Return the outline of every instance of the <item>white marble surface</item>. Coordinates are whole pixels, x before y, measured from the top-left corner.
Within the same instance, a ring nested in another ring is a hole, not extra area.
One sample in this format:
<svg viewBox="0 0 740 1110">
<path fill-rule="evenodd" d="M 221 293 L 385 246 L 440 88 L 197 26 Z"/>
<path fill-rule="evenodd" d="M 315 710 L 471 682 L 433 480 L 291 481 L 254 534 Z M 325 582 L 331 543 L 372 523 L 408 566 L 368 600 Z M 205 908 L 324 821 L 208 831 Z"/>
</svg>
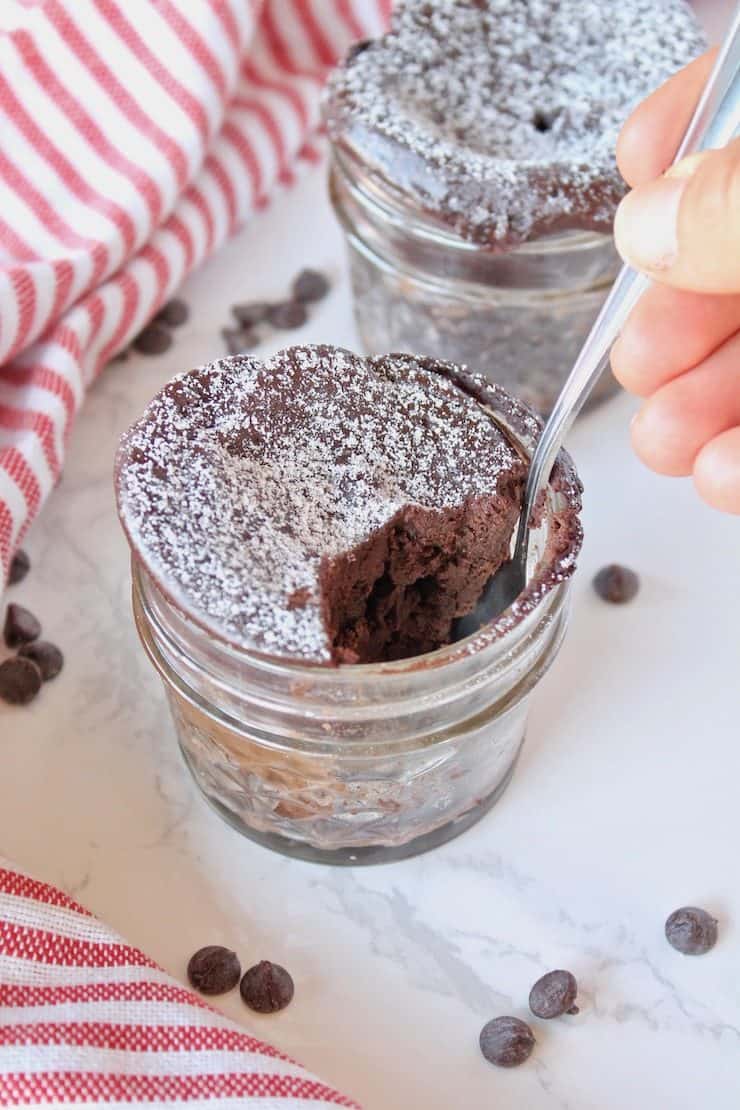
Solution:
<svg viewBox="0 0 740 1110">
<path fill-rule="evenodd" d="M 298 265 L 315 262 L 333 274 L 335 290 L 293 340 L 355 342 L 339 234 L 328 211 L 320 174 L 314 171 L 188 284 L 193 317 L 170 354 L 111 366 L 92 393 L 74 435 L 64 480 L 28 540 L 34 571 L 13 596 L 42 614 L 47 634 L 65 647 L 66 672 L 28 710 L 1 709 L 0 854 L 65 887 L 179 977 L 195 947 L 217 941 L 235 947 L 246 961 L 269 956 L 291 968 L 298 990 L 288 1011 L 263 1020 L 246 1012 L 236 995 L 225 1000 L 223 1009 L 359 1099 L 368 1110 L 504 1110 L 693 1108 L 736 1110 L 740 1101 L 740 959 L 738 664 L 740 526 L 702 507 L 688 483 L 651 477 L 630 454 L 627 431 L 632 402 L 622 397 L 582 422 L 570 442 L 586 485 L 584 546 L 569 637 L 535 702 L 523 758 L 506 797 L 478 827 L 424 858 L 370 869 L 336 870 L 286 860 L 243 840 L 201 802 L 180 760 L 160 687 L 137 642 L 130 616 L 127 552 L 114 515 L 110 468 L 117 438 L 166 378 L 221 351 L 218 333 L 231 299 L 280 296 Z M 570 967 L 581 981 L 581 1015 L 536 1027 L 538 1046 L 529 1064 L 512 1073 L 491 1068 L 477 1052 L 478 1029 L 501 1012 L 525 1016 L 529 986 L 545 969 Z M 713 952 L 700 960 L 680 957 L 662 939 L 663 918 L 677 905 L 704 904 L 720 917 L 721 940 Z M 608 608 L 591 593 L 590 578 L 600 564 L 624 560 L 643 576 L 640 598 L 624 609 Z"/>
</svg>

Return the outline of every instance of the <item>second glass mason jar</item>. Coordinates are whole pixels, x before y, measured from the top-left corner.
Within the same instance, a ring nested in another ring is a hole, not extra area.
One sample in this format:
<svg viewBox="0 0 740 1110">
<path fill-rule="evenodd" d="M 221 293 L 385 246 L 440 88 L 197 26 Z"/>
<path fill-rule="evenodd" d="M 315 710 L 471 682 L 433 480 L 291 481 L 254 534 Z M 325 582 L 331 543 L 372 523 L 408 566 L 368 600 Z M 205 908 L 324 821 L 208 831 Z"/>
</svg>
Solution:
<svg viewBox="0 0 740 1110">
<path fill-rule="evenodd" d="M 346 235 L 357 325 L 368 354 L 380 354 L 390 350 L 414 352 L 461 363 L 518 396 L 544 415 L 550 411 L 620 265 L 611 236 L 588 231 L 569 231 L 528 242 L 501 254 L 464 240 L 415 206 L 345 146 L 333 144 L 329 196 Z M 591 406 L 612 394 L 618 385 L 607 371 L 592 394 Z"/>
<path fill-rule="evenodd" d="M 563 454 L 555 469 L 541 519 L 532 537 L 529 584 L 514 606 L 470 638 L 426 655 L 391 663 L 327 667 L 277 659 L 231 644 L 182 613 L 134 554 L 133 587 L 135 621 L 147 653 L 164 682 L 183 756 L 201 791 L 221 815 L 252 839 L 291 856 L 328 863 L 353 864 L 399 859 L 423 851 L 464 831 L 490 808 L 509 782 L 523 741 L 531 695 L 557 654 L 566 628 L 570 573 L 580 546 L 580 485 L 569 459 Z M 529 454 L 540 424 L 508 398 L 497 411 L 494 391 L 486 391 L 488 408 Z"/>
</svg>

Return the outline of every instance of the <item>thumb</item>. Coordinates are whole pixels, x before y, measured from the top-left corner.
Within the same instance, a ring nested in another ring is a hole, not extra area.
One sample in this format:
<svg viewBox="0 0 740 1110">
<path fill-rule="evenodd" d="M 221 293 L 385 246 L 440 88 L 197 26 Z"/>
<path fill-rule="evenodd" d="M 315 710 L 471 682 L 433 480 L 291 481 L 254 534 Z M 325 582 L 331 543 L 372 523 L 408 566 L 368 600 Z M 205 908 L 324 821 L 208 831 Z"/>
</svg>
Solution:
<svg viewBox="0 0 740 1110">
<path fill-rule="evenodd" d="M 740 138 L 724 148 L 688 156 L 655 180 L 632 190 L 622 201 L 616 213 L 614 230 L 617 248 L 625 261 L 659 281 L 680 288 L 700 292 L 723 293 L 740 292 Z"/>
</svg>

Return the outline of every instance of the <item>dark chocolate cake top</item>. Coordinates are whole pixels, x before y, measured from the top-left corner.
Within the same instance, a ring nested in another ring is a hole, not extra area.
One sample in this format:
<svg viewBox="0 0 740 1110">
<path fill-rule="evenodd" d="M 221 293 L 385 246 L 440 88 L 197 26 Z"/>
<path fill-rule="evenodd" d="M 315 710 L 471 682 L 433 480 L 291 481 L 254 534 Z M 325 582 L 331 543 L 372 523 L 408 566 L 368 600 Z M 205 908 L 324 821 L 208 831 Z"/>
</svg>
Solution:
<svg viewBox="0 0 740 1110">
<path fill-rule="evenodd" d="M 117 464 L 118 509 L 131 543 L 147 569 L 180 608 L 227 640 L 272 655 L 325 663 L 332 657 L 323 620 L 318 578 L 322 561 L 350 551 L 406 505 L 443 510 L 479 496 L 511 498 L 512 483 L 525 470 L 520 456 L 485 409 L 441 371 L 443 364 L 402 354 L 367 359 L 327 345 L 285 349 L 263 363 L 245 355 L 222 360 L 174 379 L 151 403 L 140 421 L 124 436 Z"/>
<path fill-rule="evenodd" d="M 351 54 L 330 81 L 325 110 L 330 134 L 420 206 L 468 240 L 504 248 L 550 232 L 572 228 L 608 230 L 625 187 L 617 169 L 614 152 L 620 126 L 637 103 L 704 48 L 704 39 L 687 2 L 674 0 L 398 0 L 388 34 Z"/>
</svg>

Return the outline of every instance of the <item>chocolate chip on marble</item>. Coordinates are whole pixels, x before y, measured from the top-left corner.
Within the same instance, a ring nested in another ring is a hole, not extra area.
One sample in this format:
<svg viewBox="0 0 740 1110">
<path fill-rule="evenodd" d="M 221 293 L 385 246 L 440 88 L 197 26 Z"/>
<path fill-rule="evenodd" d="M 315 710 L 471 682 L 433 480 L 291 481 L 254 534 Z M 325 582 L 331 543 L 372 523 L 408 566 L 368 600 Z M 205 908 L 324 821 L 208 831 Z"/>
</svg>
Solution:
<svg viewBox="0 0 740 1110">
<path fill-rule="evenodd" d="M 634 598 L 638 592 L 640 583 L 638 575 L 634 571 L 618 564 L 610 564 L 601 569 L 595 576 L 593 580 L 593 585 L 596 592 L 603 600 L 613 604 L 622 604 L 628 602 Z"/>
<path fill-rule="evenodd" d="M 7 608 L 4 626 L 4 637 L 6 645 L 12 649 L 29 643 L 37 639 L 41 634 L 41 625 L 37 618 L 27 609 L 11 602 Z"/>
<path fill-rule="evenodd" d="M 305 305 L 298 301 L 287 301 L 271 306 L 269 316 L 269 321 L 276 329 L 293 329 L 302 326 L 308 318 L 308 313 Z"/>
<path fill-rule="evenodd" d="M 19 656 L 4 661 L 0 666 L 0 699 L 12 705 L 25 705 L 30 703 L 39 693 L 42 683 L 41 673 L 37 665 L 31 660 Z"/>
<path fill-rule="evenodd" d="M 304 303 L 312 303 L 323 299 L 329 291 L 330 287 L 329 281 L 323 273 L 307 268 L 301 271 L 293 281 L 292 292 L 294 300 Z"/>
<path fill-rule="evenodd" d="M 536 1042 L 531 1029 L 525 1022 L 515 1017 L 503 1016 L 489 1021 L 481 1030 L 479 1041 L 481 1051 L 486 1060 L 500 1067 L 515 1067 L 523 1063 L 529 1058 Z"/>
<path fill-rule="evenodd" d="M 178 298 L 174 298 L 165 304 L 155 316 L 155 322 L 166 326 L 170 328 L 180 326 L 188 321 L 190 313 L 189 307 L 185 301 Z"/>
<path fill-rule="evenodd" d="M 267 319 L 271 309 L 271 304 L 264 302 L 248 302 L 233 305 L 231 309 L 232 313 L 242 328 L 250 329 L 255 327 Z"/>
<path fill-rule="evenodd" d="M 577 981 L 570 971 L 563 970 L 554 970 L 543 975 L 532 987 L 529 997 L 529 1003 L 530 1009 L 534 1015 L 543 1019 L 551 1019 L 566 1014 L 577 1014 L 579 1010 L 575 1003 L 577 992 Z"/>
<path fill-rule="evenodd" d="M 22 549 L 18 549 L 11 561 L 9 572 L 8 585 L 11 586 L 18 584 L 27 576 L 31 566 L 30 559 L 26 551 Z"/>
<path fill-rule="evenodd" d="M 132 343 L 133 348 L 141 353 L 153 355 L 164 353 L 173 344 L 173 338 L 168 327 L 154 320 L 136 336 Z"/>
<path fill-rule="evenodd" d="M 239 982 L 241 974 L 241 965 L 237 954 L 224 946 L 212 945 L 203 947 L 194 953 L 188 964 L 187 973 L 189 981 L 194 988 L 204 995 L 219 995 L 232 990 Z"/>
<path fill-rule="evenodd" d="M 226 344 L 229 354 L 233 356 L 237 355 L 254 348 L 259 345 L 259 339 L 255 333 L 246 328 L 223 328 L 221 334 Z"/>
<path fill-rule="evenodd" d="M 263 960 L 246 971 L 241 981 L 240 992 L 245 1003 L 256 1012 L 265 1013 L 277 1012 L 285 1008 L 291 1001 L 294 995 L 294 982 L 289 973 L 281 966 L 269 961 Z"/>
<path fill-rule="evenodd" d="M 60 673 L 64 665 L 64 657 L 60 649 L 52 642 L 38 640 L 20 647 L 18 656 L 32 660 L 38 666 L 44 682 L 51 681 Z"/>
<path fill-rule="evenodd" d="M 680 908 L 670 914 L 665 924 L 665 936 L 669 943 L 682 954 L 691 955 L 701 955 L 712 949 L 716 943 L 718 935 L 718 921 L 702 908 L 689 906 Z"/>
</svg>

